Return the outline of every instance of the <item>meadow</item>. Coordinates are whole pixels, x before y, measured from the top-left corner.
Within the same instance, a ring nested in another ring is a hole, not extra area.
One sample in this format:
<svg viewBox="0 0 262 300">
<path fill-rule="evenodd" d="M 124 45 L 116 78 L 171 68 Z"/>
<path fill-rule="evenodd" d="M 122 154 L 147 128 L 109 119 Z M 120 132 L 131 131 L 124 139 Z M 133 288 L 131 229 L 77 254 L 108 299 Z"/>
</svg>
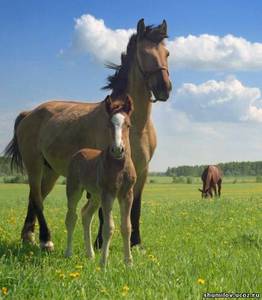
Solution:
<svg viewBox="0 0 262 300">
<path fill-rule="evenodd" d="M 100 252 L 96 253 L 96 259 L 91 262 L 85 256 L 80 218 L 78 221 L 75 233 L 73 258 L 65 259 L 63 255 L 66 239 L 64 220 L 66 208 L 65 186 L 58 184 L 45 202 L 45 212 L 55 245 L 55 251 L 50 254 L 40 251 L 37 246 L 22 245 L 20 241 L 20 233 L 26 211 L 28 186 L 24 184 L 0 184 L 0 299 L 162 299 L 197 300 L 202 298 L 204 292 L 227 292 L 262 293 L 262 184 L 251 182 L 247 183 L 223 184 L 221 199 L 204 200 L 200 198 L 199 184 L 174 184 L 162 179 L 158 182 L 146 185 L 143 201 L 141 227 L 143 243 L 142 247 L 133 249 L 134 267 L 128 268 L 123 264 L 122 241 L 119 229 L 119 211 L 117 202 L 115 203 L 114 214 L 116 228 L 112 241 L 108 268 L 104 271 L 99 266 Z M 93 226 L 94 237 L 97 229 L 97 217 Z M 83 198 L 78 208 L 84 204 Z"/>
</svg>

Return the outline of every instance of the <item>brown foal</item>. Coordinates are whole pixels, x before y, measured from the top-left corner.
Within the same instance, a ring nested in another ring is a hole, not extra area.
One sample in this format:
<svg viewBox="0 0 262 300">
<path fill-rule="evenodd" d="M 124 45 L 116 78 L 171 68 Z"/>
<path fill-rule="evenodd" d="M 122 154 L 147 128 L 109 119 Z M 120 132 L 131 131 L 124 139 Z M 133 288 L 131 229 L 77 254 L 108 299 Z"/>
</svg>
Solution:
<svg viewBox="0 0 262 300">
<path fill-rule="evenodd" d="M 130 249 L 131 223 L 130 216 L 133 199 L 133 189 L 136 179 L 136 172 L 131 157 L 131 153 L 129 139 L 130 116 L 132 111 L 132 101 L 130 97 L 125 95 L 123 98 L 112 101 L 110 96 L 106 97 L 105 104 L 109 119 L 108 136 L 108 147 L 103 151 L 96 149 L 85 148 L 80 150 L 73 155 L 69 165 L 67 180 L 67 189 L 68 211 L 66 216 L 67 240 L 67 247 L 65 252 L 65 256 L 72 256 L 72 243 L 73 233 L 77 218 L 76 210 L 77 204 L 85 189 L 87 193 L 87 203 L 82 209 L 82 221 L 84 232 L 84 237 L 87 255 L 90 259 L 94 257 L 94 252 L 91 239 L 91 225 L 94 214 L 101 204 L 104 221 L 102 232 L 103 239 L 101 263 L 102 267 L 106 265 L 109 252 L 110 241 L 114 230 L 114 223 L 112 215 L 113 200 L 117 197 L 119 201 L 121 217 L 121 230 L 124 246 L 124 260 L 126 264 L 132 264 L 132 257 Z"/>
</svg>

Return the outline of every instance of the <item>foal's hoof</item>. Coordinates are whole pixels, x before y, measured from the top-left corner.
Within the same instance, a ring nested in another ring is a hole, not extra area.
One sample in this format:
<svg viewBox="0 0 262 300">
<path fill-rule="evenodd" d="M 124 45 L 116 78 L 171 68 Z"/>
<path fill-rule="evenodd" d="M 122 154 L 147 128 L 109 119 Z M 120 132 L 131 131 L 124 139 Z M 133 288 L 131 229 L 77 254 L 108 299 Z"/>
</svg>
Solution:
<svg viewBox="0 0 262 300">
<path fill-rule="evenodd" d="M 46 251 L 48 252 L 52 252 L 54 249 L 54 245 L 52 241 L 49 241 L 45 242 L 41 241 L 40 243 L 40 247 L 41 249 Z"/>
<path fill-rule="evenodd" d="M 35 240 L 35 236 L 33 232 L 29 231 L 27 232 L 22 234 L 22 242 L 26 244 L 29 244 L 34 245 L 36 243 Z"/>
</svg>

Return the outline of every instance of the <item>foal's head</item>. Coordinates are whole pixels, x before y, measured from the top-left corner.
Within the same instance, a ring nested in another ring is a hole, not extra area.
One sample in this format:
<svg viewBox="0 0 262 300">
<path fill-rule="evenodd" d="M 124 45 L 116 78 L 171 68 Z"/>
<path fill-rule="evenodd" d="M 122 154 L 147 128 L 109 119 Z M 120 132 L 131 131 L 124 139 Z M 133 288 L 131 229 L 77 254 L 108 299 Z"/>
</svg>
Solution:
<svg viewBox="0 0 262 300">
<path fill-rule="evenodd" d="M 106 110 L 109 116 L 110 140 L 109 149 L 110 153 L 114 158 L 119 159 L 124 159 L 125 151 L 129 145 L 129 128 L 131 123 L 130 121 L 130 117 L 133 109 L 133 105 L 131 97 L 129 95 L 125 95 L 113 100 L 111 96 L 107 96 L 106 101 L 105 99 Z"/>
</svg>

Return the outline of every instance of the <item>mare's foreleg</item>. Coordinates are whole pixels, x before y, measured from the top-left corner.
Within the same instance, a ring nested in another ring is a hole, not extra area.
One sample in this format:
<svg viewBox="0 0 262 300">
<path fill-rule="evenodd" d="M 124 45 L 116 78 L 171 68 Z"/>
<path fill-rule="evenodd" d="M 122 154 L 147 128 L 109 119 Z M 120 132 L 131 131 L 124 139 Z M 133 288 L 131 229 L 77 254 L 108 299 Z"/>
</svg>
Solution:
<svg viewBox="0 0 262 300">
<path fill-rule="evenodd" d="M 141 202 L 143 189 L 145 184 L 148 172 L 148 169 L 145 169 L 143 173 L 139 175 L 138 175 L 135 186 L 134 187 L 134 194 L 131 212 L 131 222 L 132 226 L 131 241 L 131 247 L 141 244 L 140 227 L 141 206 Z"/>
<path fill-rule="evenodd" d="M 81 212 L 82 214 L 82 222 L 84 234 L 84 238 L 86 250 L 87 257 L 91 259 L 95 256 L 92 244 L 91 233 L 91 227 L 93 219 L 93 216 L 95 212 L 98 208 L 100 203 L 99 199 L 95 197 L 93 198 L 94 197 L 87 199 L 88 201 L 84 207 L 83 207 Z"/>
<path fill-rule="evenodd" d="M 114 225 L 114 221 L 112 215 L 112 211 L 114 199 L 114 196 L 104 192 L 102 195 L 101 200 L 101 204 L 103 215 L 104 222 L 102 230 L 103 243 L 102 246 L 102 254 L 100 262 L 101 267 L 105 267 L 107 263 L 107 259 L 109 254 L 109 249 L 110 243 L 114 230 L 115 226 Z"/>
<path fill-rule="evenodd" d="M 119 201 L 121 217 L 121 232 L 123 240 L 124 250 L 124 262 L 128 265 L 132 265 L 132 263 L 133 259 L 132 259 L 130 239 L 131 235 L 131 219 L 130 221 L 131 210 L 133 199 L 133 190 L 130 190 L 127 194 L 122 197 L 119 197 Z"/>
<path fill-rule="evenodd" d="M 102 237 L 102 230 L 104 222 L 102 208 L 100 207 L 98 212 L 99 220 L 99 226 L 98 233 L 96 239 L 94 243 L 94 248 L 97 249 L 101 249 L 102 247 L 103 240 Z"/>
</svg>

